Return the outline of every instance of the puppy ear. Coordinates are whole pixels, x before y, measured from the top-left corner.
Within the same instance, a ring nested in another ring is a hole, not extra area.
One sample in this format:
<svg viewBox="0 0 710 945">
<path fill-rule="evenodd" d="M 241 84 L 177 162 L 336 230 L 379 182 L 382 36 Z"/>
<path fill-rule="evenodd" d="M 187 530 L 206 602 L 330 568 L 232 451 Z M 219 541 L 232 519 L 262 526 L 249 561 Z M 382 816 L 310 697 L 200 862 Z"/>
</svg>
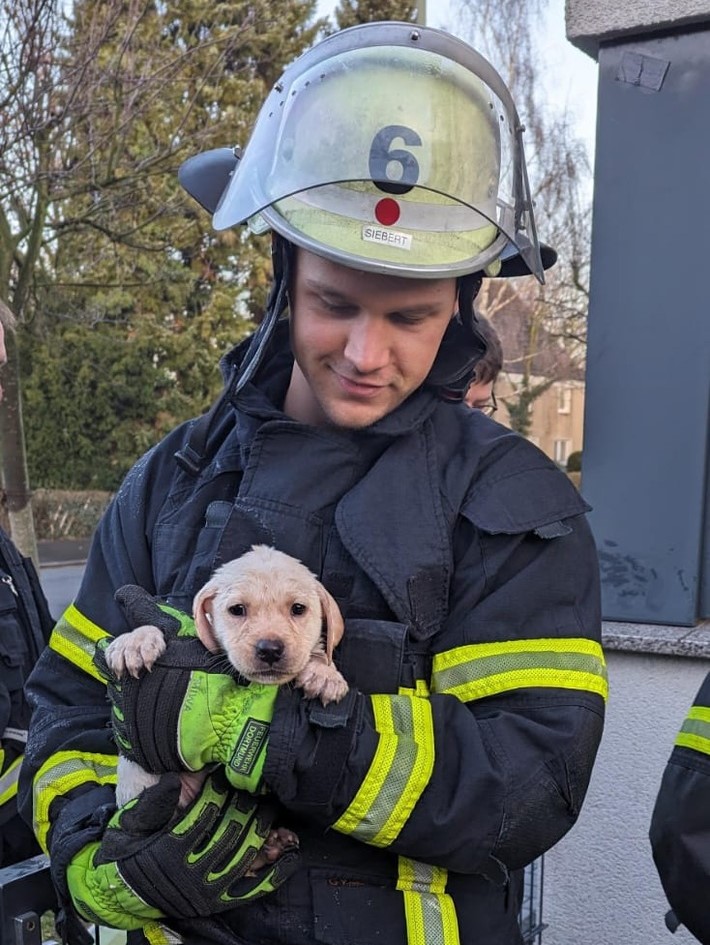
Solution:
<svg viewBox="0 0 710 945">
<path fill-rule="evenodd" d="M 326 623 L 326 655 L 328 663 L 332 662 L 332 654 L 335 647 L 340 641 L 344 633 L 344 622 L 338 606 L 335 600 L 323 585 L 318 583 L 318 592 L 321 604 L 322 614 Z"/>
<path fill-rule="evenodd" d="M 193 616 L 198 637 L 205 647 L 212 652 L 219 652 L 221 648 L 219 644 L 210 618 L 212 610 L 212 602 L 218 590 L 214 583 L 208 582 L 196 595 L 193 604 Z"/>
</svg>

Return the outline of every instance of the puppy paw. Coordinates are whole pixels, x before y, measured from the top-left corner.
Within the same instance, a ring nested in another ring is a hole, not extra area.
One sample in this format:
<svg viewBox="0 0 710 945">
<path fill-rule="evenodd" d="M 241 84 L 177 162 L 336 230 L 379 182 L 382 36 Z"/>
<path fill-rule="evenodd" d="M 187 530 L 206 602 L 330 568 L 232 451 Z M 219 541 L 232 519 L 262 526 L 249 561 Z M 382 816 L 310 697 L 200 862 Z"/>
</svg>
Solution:
<svg viewBox="0 0 710 945">
<path fill-rule="evenodd" d="M 305 695 L 309 698 L 318 698 L 324 706 L 332 702 L 338 702 L 345 696 L 349 688 L 347 682 L 333 664 L 327 664 L 313 659 L 296 678 L 295 684 L 304 690 Z"/>
<path fill-rule="evenodd" d="M 264 843 L 261 849 L 261 853 L 265 856 L 266 862 L 271 863 L 275 862 L 282 854 L 292 849 L 298 849 L 299 845 L 299 838 L 295 833 L 287 828 L 279 827 L 270 830 Z"/>
<path fill-rule="evenodd" d="M 299 838 L 294 832 L 286 828 L 281 827 L 270 830 L 263 844 L 245 875 L 254 876 L 262 867 L 274 863 L 281 855 L 290 850 L 299 848 Z"/>
<path fill-rule="evenodd" d="M 138 628 L 131 632 L 117 637 L 108 647 L 106 651 L 106 660 L 109 667 L 119 678 L 126 672 L 137 679 L 143 670 L 150 670 L 156 661 L 165 650 L 166 645 L 163 633 L 155 626 L 147 625 Z"/>
</svg>

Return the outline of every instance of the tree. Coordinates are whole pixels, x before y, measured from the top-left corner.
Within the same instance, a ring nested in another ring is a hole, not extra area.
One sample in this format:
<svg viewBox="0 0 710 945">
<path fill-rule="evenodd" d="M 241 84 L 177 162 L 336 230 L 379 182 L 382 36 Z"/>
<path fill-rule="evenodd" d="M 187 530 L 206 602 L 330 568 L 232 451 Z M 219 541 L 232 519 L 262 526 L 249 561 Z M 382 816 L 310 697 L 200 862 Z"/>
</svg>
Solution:
<svg viewBox="0 0 710 945">
<path fill-rule="evenodd" d="M 210 4 L 201 0 L 184 0 L 168 5 L 145 0 L 78 0 L 69 19 L 60 0 L 0 0 L 0 297 L 16 315 L 22 349 L 51 344 L 52 334 L 69 321 L 110 325 L 125 338 L 134 333 L 152 333 L 158 361 L 170 359 L 173 338 L 223 349 L 224 338 L 215 340 L 214 327 L 223 324 L 232 341 L 243 331 L 268 282 L 268 259 L 263 242 L 255 247 L 234 233 L 211 234 L 207 216 L 179 191 L 175 172 L 183 159 L 209 147 L 244 142 L 257 109 L 282 66 L 311 43 L 326 21 L 309 23 L 317 0 L 259 0 Z M 18 446 L 24 442 L 17 352 L 9 345 L 8 402 L 0 415 L 3 479 L 14 483 L 10 519 L 14 534 L 19 512 L 30 522 L 29 485 Z M 203 406 L 218 380 L 214 368 L 199 398 Z M 189 373 L 197 375 L 201 358 L 195 357 Z"/>
<path fill-rule="evenodd" d="M 335 21 L 339 30 L 356 25 L 377 21 L 392 20 L 417 23 L 418 9 L 423 0 L 341 0 L 334 11 Z"/>
<path fill-rule="evenodd" d="M 591 211 L 585 185 L 591 170 L 584 143 L 574 135 L 568 114 L 553 114 L 541 99 L 540 57 L 536 48 L 536 31 L 547 8 L 548 0 L 459 0 L 462 22 L 472 44 L 491 60 L 510 90 L 525 128 L 524 141 L 539 237 L 557 248 L 558 264 L 547 273 L 545 285 L 540 286 L 529 276 L 506 283 L 510 291 L 521 294 L 519 311 L 527 320 L 527 350 L 521 355 L 523 368 L 517 386 L 516 400 L 507 404 L 514 427 L 524 434 L 529 429 L 531 404 L 573 363 L 581 364 L 585 348 Z M 548 347 L 552 341 L 560 355 L 557 366 L 548 361 L 545 381 L 535 380 L 530 370 L 539 352 L 541 338 Z M 501 302 L 499 283 L 488 283 L 488 293 L 482 293 L 476 306 L 489 317 L 495 319 L 495 305 Z"/>
<path fill-rule="evenodd" d="M 513 395 L 498 397 L 507 408 L 510 427 L 525 436 L 529 435 L 532 421 L 532 408 L 536 400 L 559 379 L 579 379 L 580 367 L 560 340 L 550 331 L 534 280 L 529 278 L 514 280 L 484 280 L 477 308 L 484 310 L 493 323 L 500 337 L 504 353 L 504 371 Z"/>
</svg>

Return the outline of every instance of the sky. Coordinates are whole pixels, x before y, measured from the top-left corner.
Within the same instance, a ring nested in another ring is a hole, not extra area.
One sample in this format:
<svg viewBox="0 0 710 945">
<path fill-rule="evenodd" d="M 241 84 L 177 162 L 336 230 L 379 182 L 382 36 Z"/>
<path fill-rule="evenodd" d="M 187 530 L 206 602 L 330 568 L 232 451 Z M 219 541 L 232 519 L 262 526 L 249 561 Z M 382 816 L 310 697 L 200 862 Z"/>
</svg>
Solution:
<svg viewBox="0 0 710 945">
<path fill-rule="evenodd" d="M 540 33 L 540 53 L 546 59 L 541 74 L 547 79 L 546 96 L 551 103 L 561 111 L 567 108 L 577 133 L 584 141 L 591 161 L 594 154 L 598 65 L 593 59 L 575 48 L 565 37 L 565 0 L 548 0 L 548 13 Z M 456 33 L 457 12 L 458 0 L 426 0 L 427 25 Z M 337 0 L 319 0 L 318 15 L 331 15 L 337 4 Z"/>
</svg>

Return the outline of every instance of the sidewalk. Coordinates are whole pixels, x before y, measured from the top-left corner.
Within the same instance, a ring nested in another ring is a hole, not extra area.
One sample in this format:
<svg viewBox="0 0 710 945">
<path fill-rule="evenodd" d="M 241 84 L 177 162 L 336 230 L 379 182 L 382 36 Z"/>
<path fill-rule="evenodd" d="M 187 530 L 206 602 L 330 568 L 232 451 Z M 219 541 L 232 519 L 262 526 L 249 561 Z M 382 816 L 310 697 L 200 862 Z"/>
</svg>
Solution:
<svg viewBox="0 0 710 945">
<path fill-rule="evenodd" d="M 84 539 L 40 540 L 37 543 L 40 567 L 52 567 L 68 565 L 84 564 L 87 557 L 91 539 L 87 538 Z"/>
</svg>

